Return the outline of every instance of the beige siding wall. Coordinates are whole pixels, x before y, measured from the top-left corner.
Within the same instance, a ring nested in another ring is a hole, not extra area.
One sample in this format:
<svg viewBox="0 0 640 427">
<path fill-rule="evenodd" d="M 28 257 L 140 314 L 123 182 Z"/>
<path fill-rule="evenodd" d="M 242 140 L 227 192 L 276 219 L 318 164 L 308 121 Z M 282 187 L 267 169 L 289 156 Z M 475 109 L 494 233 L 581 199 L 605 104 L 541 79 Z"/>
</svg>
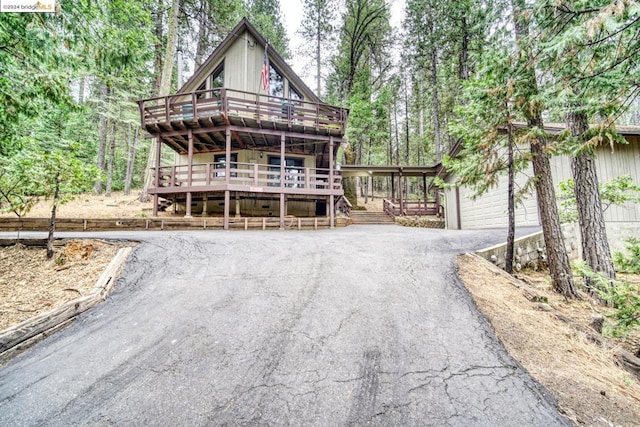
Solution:
<svg viewBox="0 0 640 427">
<path fill-rule="evenodd" d="M 238 163 L 256 163 L 262 165 L 269 165 L 269 157 L 280 157 L 280 153 L 257 150 L 235 150 L 231 152 L 237 155 Z M 214 162 L 215 155 L 224 155 L 224 152 L 217 152 L 215 153 L 202 153 L 193 155 L 193 163 L 194 165 Z M 315 169 L 316 165 L 315 157 L 310 155 L 287 154 L 286 157 L 289 158 L 303 159 L 303 164 L 305 168 Z M 175 154 L 175 166 L 181 166 L 188 165 L 188 155 L 183 155 Z M 262 157 L 259 156 L 262 152 Z"/>
<path fill-rule="evenodd" d="M 613 151 L 609 145 L 597 148 L 596 164 L 599 182 L 605 182 L 622 175 L 631 175 L 635 184 L 640 185 L 640 141 L 636 138 L 632 143 L 624 145 L 620 144 L 614 146 Z M 610 206 L 605 212 L 605 222 L 635 222 L 640 221 L 640 205 L 636 203 L 626 203 L 625 205 L 619 206 Z M 561 156 L 552 159 L 552 170 L 556 187 L 559 182 L 572 178 L 571 165 L 571 159 L 567 156 Z"/>
<path fill-rule="evenodd" d="M 508 223 L 507 202 L 507 192 L 508 182 L 506 176 L 501 176 L 498 185 L 483 195 L 478 197 L 473 201 L 471 197 L 473 193 L 469 189 L 465 187 L 460 188 L 460 197 L 461 225 L 463 229 L 498 228 L 507 227 Z M 516 207 L 516 214 L 515 216 L 516 226 L 534 226 L 539 225 L 539 218 L 535 196 L 524 200 L 521 204 Z M 529 178 L 533 174 L 530 170 L 525 173 L 520 173 L 516 175 L 516 190 L 524 186 Z"/>
<path fill-rule="evenodd" d="M 447 229 L 458 229 L 458 213 L 456 197 L 456 188 L 449 187 L 444 190 L 445 216 L 445 225 Z M 448 184 L 452 184 L 454 181 L 454 176 L 449 176 L 444 180 Z"/>
<path fill-rule="evenodd" d="M 196 82 L 194 82 L 184 89 L 188 92 L 194 91 L 216 68 L 223 60 L 225 64 L 224 77 L 224 87 L 231 89 L 266 95 L 266 91 L 262 90 L 261 83 L 261 75 L 264 51 L 264 46 L 258 44 L 249 32 L 245 31 L 242 35 L 236 38 L 236 41 L 229 46 L 226 51 L 221 53 L 221 58 L 209 65 L 206 70 L 203 70 L 201 78 Z M 288 93 L 289 81 L 285 74 L 285 98 Z M 303 93 L 301 88 L 297 88 L 306 102 L 311 100 Z M 250 94 L 243 97 L 251 98 Z"/>
<path fill-rule="evenodd" d="M 507 185 L 506 178 L 501 178 L 500 184 L 486 194 L 473 201 L 469 198 L 471 192 L 465 188 L 460 189 L 461 224 L 463 229 L 503 227 L 507 225 L 506 203 Z M 615 145 L 613 152 L 610 146 L 600 147 L 597 152 L 596 163 L 599 182 L 605 182 L 621 175 L 630 174 L 634 182 L 640 185 L 640 139 L 636 138 L 626 145 Z M 605 219 L 609 224 L 616 223 L 627 223 L 640 222 L 640 204 L 628 203 L 622 206 L 610 206 L 605 213 Z M 516 225 L 539 225 L 536 197 L 532 194 L 516 212 Z M 551 159 L 551 164 L 554 186 L 557 188 L 559 182 L 572 178 L 570 156 L 558 156 Z M 447 207 L 447 227 L 456 229 L 455 202 L 455 189 L 450 189 L 445 192 Z M 517 180 L 520 185 L 524 184 L 527 175 L 531 176 L 533 171 L 529 170 L 526 175 L 519 175 Z M 451 176 L 447 182 L 455 181 Z"/>
</svg>

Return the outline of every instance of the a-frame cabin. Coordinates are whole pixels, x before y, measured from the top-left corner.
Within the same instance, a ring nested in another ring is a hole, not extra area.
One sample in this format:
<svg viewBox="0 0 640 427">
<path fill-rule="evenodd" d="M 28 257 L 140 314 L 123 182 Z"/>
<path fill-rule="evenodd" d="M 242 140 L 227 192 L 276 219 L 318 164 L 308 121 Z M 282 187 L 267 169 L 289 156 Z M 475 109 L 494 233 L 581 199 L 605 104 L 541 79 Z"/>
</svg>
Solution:
<svg viewBox="0 0 640 427">
<path fill-rule="evenodd" d="M 302 81 L 270 45 L 250 23 L 244 18 L 221 43 L 176 94 L 139 101 L 142 125 L 156 140 L 156 161 L 153 184 L 147 192 L 154 197 L 154 217 L 160 198 L 171 201 L 184 209 L 186 217 L 196 214 L 224 216 L 224 228 L 228 229 L 230 216 L 279 216 L 283 228 L 285 216 L 310 217 L 330 217 L 330 226 L 334 225 L 335 197 L 343 195 L 340 175 L 335 166 L 336 153 L 345 135 L 348 110 L 323 103 Z M 160 165 L 161 154 L 166 148 L 175 152 L 175 164 L 168 166 Z M 263 81 L 262 69 L 269 70 Z"/>
</svg>

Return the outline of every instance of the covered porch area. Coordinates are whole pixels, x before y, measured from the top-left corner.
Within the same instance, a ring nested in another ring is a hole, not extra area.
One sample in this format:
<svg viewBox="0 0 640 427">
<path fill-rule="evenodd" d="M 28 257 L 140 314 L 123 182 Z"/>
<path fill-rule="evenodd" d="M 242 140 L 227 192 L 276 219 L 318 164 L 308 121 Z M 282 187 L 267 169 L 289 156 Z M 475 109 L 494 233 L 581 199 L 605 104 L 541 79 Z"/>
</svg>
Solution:
<svg viewBox="0 0 640 427">
<path fill-rule="evenodd" d="M 441 169 L 441 165 L 427 166 L 383 165 L 340 165 L 340 172 L 343 178 L 357 177 L 371 181 L 376 177 L 382 177 L 389 178 L 391 182 L 389 197 L 384 199 L 383 206 L 384 212 L 393 217 L 406 215 L 419 216 L 435 216 L 442 219 L 445 213 L 439 190 L 435 188 L 435 194 L 429 195 L 432 186 L 433 178 L 437 176 Z M 404 189 L 406 178 L 421 178 L 423 193 L 420 200 L 410 200 Z M 372 185 L 367 186 L 371 189 Z"/>
</svg>

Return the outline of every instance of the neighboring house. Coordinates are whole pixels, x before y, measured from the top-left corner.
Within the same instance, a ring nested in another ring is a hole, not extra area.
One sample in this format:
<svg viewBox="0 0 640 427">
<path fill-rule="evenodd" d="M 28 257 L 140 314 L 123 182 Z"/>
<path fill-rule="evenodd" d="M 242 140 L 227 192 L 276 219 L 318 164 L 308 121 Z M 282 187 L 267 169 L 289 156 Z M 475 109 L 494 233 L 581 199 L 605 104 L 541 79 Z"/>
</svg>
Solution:
<svg viewBox="0 0 640 427">
<path fill-rule="evenodd" d="M 471 200 L 472 191 L 465 187 L 456 188 L 452 187 L 445 190 L 446 224 L 449 229 L 465 229 L 502 228 L 507 226 L 507 178 L 505 174 L 500 180 L 498 185 L 485 194 Z M 640 184 L 640 126 L 618 126 L 616 131 L 627 139 L 628 144 L 616 144 L 613 148 L 605 143 L 596 149 L 596 167 L 600 182 L 608 181 L 616 177 L 629 174 L 636 184 Z M 623 248 L 622 240 L 631 235 L 640 236 L 640 205 L 631 203 L 620 206 L 610 206 L 605 213 L 608 235 L 613 250 L 619 250 Z M 516 208 L 516 226 L 537 226 L 541 224 L 535 193 Z M 551 158 L 554 184 L 557 188 L 558 183 L 572 177 L 570 158 L 566 156 L 556 156 Z M 517 175 L 516 184 L 522 186 L 533 174 L 531 166 L 525 171 Z M 551 133 L 557 133 L 565 129 L 562 124 L 550 124 L 544 127 Z M 455 183 L 455 176 L 450 175 L 445 177 L 445 183 Z"/>
<path fill-rule="evenodd" d="M 323 103 L 302 81 L 273 49 L 249 22 L 243 19 L 176 93 L 169 96 L 139 101 L 142 125 L 156 140 L 157 146 L 154 182 L 148 193 L 154 197 L 154 216 L 160 198 L 174 202 L 189 218 L 193 213 L 223 215 L 226 229 L 231 216 L 279 216 L 282 225 L 287 214 L 302 217 L 329 217 L 333 226 L 335 199 L 343 194 L 341 178 L 335 167 L 336 154 L 345 134 L 348 110 Z M 174 165 L 161 166 L 160 160 L 166 149 L 175 153 Z"/>
</svg>

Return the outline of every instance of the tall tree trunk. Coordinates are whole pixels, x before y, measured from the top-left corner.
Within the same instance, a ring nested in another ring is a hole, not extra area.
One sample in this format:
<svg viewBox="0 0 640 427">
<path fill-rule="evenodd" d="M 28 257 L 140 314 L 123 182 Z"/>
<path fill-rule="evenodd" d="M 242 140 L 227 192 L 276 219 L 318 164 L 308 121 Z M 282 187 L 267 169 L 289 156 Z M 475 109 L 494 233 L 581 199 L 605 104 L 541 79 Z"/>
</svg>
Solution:
<svg viewBox="0 0 640 427">
<path fill-rule="evenodd" d="M 391 113 L 393 107 L 392 106 L 391 102 L 389 103 L 388 126 L 388 143 L 387 164 L 389 165 L 393 164 L 393 128 L 392 124 L 393 124 Z"/>
<path fill-rule="evenodd" d="M 48 233 L 47 244 L 47 258 L 51 259 L 54 253 L 53 248 L 53 243 L 56 221 L 56 213 L 59 196 L 60 184 L 60 173 L 58 172 L 55 177 L 54 184 L 55 182 L 55 187 L 52 205 L 52 209 L 50 219 L 50 224 Z"/>
<path fill-rule="evenodd" d="M 113 183 L 113 175 L 114 169 L 115 155 L 116 143 L 115 145 L 116 137 L 116 126 L 115 121 L 112 121 L 111 132 L 111 136 L 109 150 L 109 160 L 107 166 L 107 180 L 105 194 L 107 197 L 111 196 L 112 189 Z"/>
<path fill-rule="evenodd" d="M 163 24 L 164 18 L 164 0 L 157 0 L 156 7 L 154 12 L 155 30 L 155 36 L 156 40 L 154 46 L 154 74 L 155 78 L 154 89 L 154 93 L 156 96 L 160 93 L 160 89 L 162 77 L 163 61 L 163 52 L 164 28 Z"/>
<path fill-rule="evenodd" d="M 461 36 L 461 46 L 459 56 L 459 65 L 458 76 L 460 80 L 468 80 L 469 76 L 469 66 L 468 64 L 469 60 L 468 56 L 469 46 L 469 31 L 466 16 L 466 10 L 463 10 L 460 24 L 462 33 Z"/>
<path fill-rule="evenodd" d="M 397 98 L 394 98 L 394 109 L 393 107 L 394 114 L 395 140 L 396 162 L 395 164 L 398 165 L 400 164 L 400 151 L 399 130 L 397 114 Z"/>
<path fill-rule="evenodd" d="M 508 118 L 507 130 L 508 144 L 508 229 L 507 244 L 505 258 L 505 271 L 511 275 L 513 272 L 514 248 L 515 234 L 515 200 L 514 187 L 515 175 L 513 153 L 514 147 L 513 128 L 510 117 Z"/>
<path fill-rule="evenodd" d="M 593 152 L 582 152 L 572 159 L 571 165 L 574 182 L 574 188 L 577 204 L 578 218 L 582 241 L 582 257 L 594 271 L 603 273 L 610 278 L 615 279 L 615 271 L 612 261 L 606 230 Z M 572 110 L 566 114 L 565 119 L 572 135 L 582 142 L 583 135 L 588 129 L 587 117 L 585 113 Z M 588 288 L 593 288 L 595 284 L 588 279 L 584 279 Z"/>
<path fill-rule="evenodd" d="M 196 51 L 195 58 L 195 68 L 198 68 L 202 64 L 206 52 L 209 47 L 209 40 L 208 21 L 209 17 L 207 12 L 209 0 L 200 0 L 200 10 L 198 16 L 198 30 Z"/>
<path fill-rule="evenodd" d="M 172 4 L 168 20 L 168 25 L 167 40 L 165 52 L 163 59 L 162 73 L 159 86 L 158 93 L 160 97 L 169 95 L 173 72 L 174 61 L 177 45 L 177 36 L 179 4 L 179 0 L 172 0 Z M 144 202 L 148 201 L 148 189 L 151 185 L 153 179 L 153 175 L 151 169 L 155 162 L 155 152 L 154 145 L 152 142 L 149 149 L 146 174 L 143 189 L 140 196 L 140 200 Z"/>
<path fill-rule="evenodd" d="M 322 35 L 320 26 L 320 22 L 317 23 L 316 44 L 316 95 L 321 97 L 321 47 Z"/>
<path fill-rule="evenodd" d="M 105 155 L 107 143 L 108 123 L 107 112 L 103 111 L 100 117 L 100 123 L 98 147 L 98 151 L 96 164 L 99 172 L 100 173 L 98 179 L 94 184 L 94 192 L 97 194 L 101 194 L 103 189 L 103 176 L 105 169 Z M 105 105 L 107 105 L 109 92 L 108 87 L 102 83 L 100 85 L 100 94 L 101 102 Z M 106 106 L 101 108 L 106 110 Z"/>
<path fill-rule="evenodd" d="M 530 146 L 538 206 L 540 213 L 544 239 L 547 253 L 547 260 L 554 290 L 568 298 L 575 298 L 579 296 L 573 280 L 568 256 L 564 242 L 556 201 L 546 137 L 537 136 L 531 139 Z M 529 128 L 544 129 L 540 108 L 529 108 L 530 103 L 538 94 L 537 83 L 533 64 L 527 64 L 524 84 L 527 102 L 523 109 Z M 532 56 L 528 50 L 529 42 L 529 32 L 524 0 L 512 0 L 511 4 L 513 9 L 516 37 L 522 58 L 531 58 Z"/>
<path fill-rule="evenodd" d="M 432 48 L 431 55 L 431 62 L 430 67 L 432 90 L 433 116 L 434 132 L 434 138 L 436 157 L 437 162 L 441 159 L 442 155 L 441 133 L 440 128 L 439 96 L 437 84 L 438 84 L 437 73 L 437 61 L 436 50 Z"/>
<path fill-rule="evenodd" d="M 124 189 L 124 195 L 129 195 L 130 194 L 137 152 L 137 148 L 139 140 L 139 127 L 135 126 L 133 138 L 132 142 L 129 147 L 129 150 L 127 158 L 127 167 L 125 176 Z"/>
<path fill-rule="evenodd" d="M 162 73 L 158 96 L 166 96 L 170 93 L 177 46 L 177 33 L 179 17 L 179 0 L 172 0 L 167 25 L 167 41 L 163 58 L 163 62 Z"/>
<path fill-rule="evenodd" d="M 404 98 L 405 110 L 405 164 L 408 165 L 410 158 L 410 148 L 409 125 L 409 108 L 408 103 L 409 105 L 408 92 L 408 87 L 406 79 L 406 75 L 404 76 L 405 80 L 404 82 L 405 90 Z"/>
</svg>

